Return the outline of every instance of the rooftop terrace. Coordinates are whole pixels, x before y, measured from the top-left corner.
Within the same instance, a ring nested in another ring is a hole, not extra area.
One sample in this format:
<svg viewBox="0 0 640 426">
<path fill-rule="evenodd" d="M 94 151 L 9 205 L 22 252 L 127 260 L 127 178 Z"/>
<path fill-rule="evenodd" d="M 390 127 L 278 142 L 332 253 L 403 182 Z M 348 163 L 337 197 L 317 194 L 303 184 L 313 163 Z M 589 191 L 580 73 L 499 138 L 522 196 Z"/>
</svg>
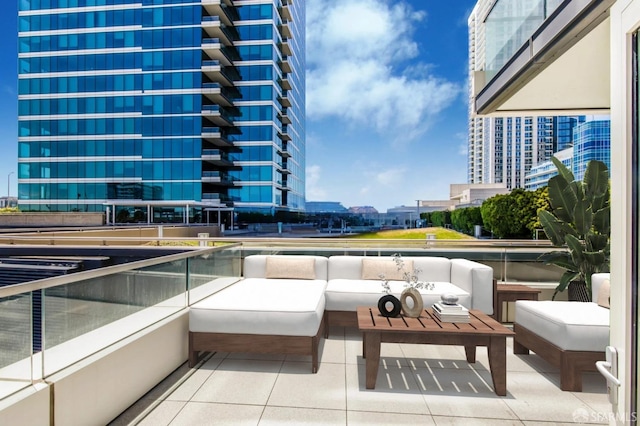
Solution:
<svg viewBox="0 0 640 426">
<path fill-rule="evenodd" d="M 604 379 L 596 373 L 586 375 L 582 394 L 560 391 L 558 371 L 536 355 L 512 355 L 512 338 L 507 339 L 507 396 L 499 397 L 493 392 L 485 347 L 477 348 L 478 362 L 467 364 L 463 348 L 452 346 L 384 344 L 376 389 L 366 391 L 361 336 L 356 329 L 334 328 L 320 346 L 320 371 L 312 375 L 308 357 L 283 357 L 212 353 L 194 369 L 187 368 L 188 306 L 240 279 L 242 258 L 250 254 L 343 254 L 387 256 L 395 252 L 424 256 L 466 257 L 492 266 L 497 281 L 534 283 L 548 298 L 553 280 L 559 273 L 540 264 L 536 257 L 549 248 L 539 242 L 366 241 L 283 239 L 212 239 L 207 242 L 216 246 L 198 247 L 178 253 L 0 288 L 0 322 L 11 325 L 0 332 L 0 424 L 173 424 L 406 424 L 532 424 L 583 421 L 608 424 L 609 410 Z M 67 243 L 79 244 L 74 236 Z"/>
</svg>

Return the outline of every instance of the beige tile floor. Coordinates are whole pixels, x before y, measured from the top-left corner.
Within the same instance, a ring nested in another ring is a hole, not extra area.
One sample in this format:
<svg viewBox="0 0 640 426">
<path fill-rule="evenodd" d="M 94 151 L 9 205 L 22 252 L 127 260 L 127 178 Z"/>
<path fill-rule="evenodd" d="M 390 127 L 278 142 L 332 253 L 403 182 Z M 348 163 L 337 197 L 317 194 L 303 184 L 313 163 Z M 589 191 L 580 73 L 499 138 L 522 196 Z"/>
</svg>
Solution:
<svg viewBox="0 0 640 426">
<path fill-rule="evenodd" d="M 512 339 L 507 340 L 507 397 L 498 397 L 493 391 L 485 348 L 477 348 L 477 363 L 467 364 L 463 347 L 401 344 L 383 344 L 376 389 L 365 390 L 365 372 L 361 336 L 356 329 L 333 328 L 329 338 L 321 343 L 321 364 L 317 374 L 311 374 L 310 357 L 274 356 L 216 353 L 195 369 L 182 366 L 113 422 L 115 426 L 132 424 L 151 425 L 398 425 L 522 425 L 596 423 L 608 424 L 610 412 L 604 379 L 597 373 L 584 374 L 583 393 L 564 392 L 559 389 L 559 372 L 536 355 L 512 355 Z"/>
</svg>

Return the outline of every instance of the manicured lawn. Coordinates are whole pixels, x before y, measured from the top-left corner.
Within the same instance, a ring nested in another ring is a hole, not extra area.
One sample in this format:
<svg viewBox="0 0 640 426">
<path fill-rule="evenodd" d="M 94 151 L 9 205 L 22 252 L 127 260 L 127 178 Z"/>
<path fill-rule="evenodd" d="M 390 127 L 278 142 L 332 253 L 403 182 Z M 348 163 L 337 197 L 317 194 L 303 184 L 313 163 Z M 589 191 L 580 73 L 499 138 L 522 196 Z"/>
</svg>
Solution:
<svg viewBox="0 0 640 426">
<path fill-rule="evenodd" d="M 472 237 L 452 230 L 439 227 L 431 227 L 429 228 L 425 228 L 401 230 L 387 230 L 378 232 L 362 234 L 348 237 L 346 238 L 369 239 L 415 239 L 426 240 L 426 234 L 435 234 L 437 239 L 475 239 Z"/>
</svg>

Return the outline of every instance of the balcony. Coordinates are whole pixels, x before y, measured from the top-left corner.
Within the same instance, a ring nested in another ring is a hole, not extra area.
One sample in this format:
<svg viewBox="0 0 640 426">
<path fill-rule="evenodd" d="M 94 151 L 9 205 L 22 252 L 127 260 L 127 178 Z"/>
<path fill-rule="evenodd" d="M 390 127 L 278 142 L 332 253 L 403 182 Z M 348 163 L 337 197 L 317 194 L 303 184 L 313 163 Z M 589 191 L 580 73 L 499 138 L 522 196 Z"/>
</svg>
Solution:
<svg viewBox="0 0 640 426">
<path fill-rule="evenodd" d="M 203 149 L 201 159 L 207 162 L 216 166 L 231 167 L 235 164 L 232 162 L 234 161 L 233 157 L 226 152 L 218 149 Z"/>
<path fill-rule="evenodd" d="M 292 89 L 292 87 L 288 78 L 284 77 L 278 80 L 282 89 L 287 91 Z"/>
<path fill-rule="evenodd" d="M 292 20 L 292 16 L 290 12 L 288 4 L 282 4 L 282 5 L 279 9 L 281 16 L 283 21 L 290 21 Z"/>
<path fill-rule="evenodd" d="M 218 126 L 234 126 L 233 118 L 226 109 L 218 105 L 202 105 L 202 116 Z"/>
<path fill-rule="evenodd" d="M 201 138 L 211 143 L 216 146 L 221 147 L 233 147 L 233 140 L 229 136 L 226 131 L 218 127 L 206 127 L 202 129 Z"/>
<path fill-rule="evenodd" d="M 233 26 L 234 21 L 239 20 L 239 17 L 235 8 L 231 0 L 202 0 L 202 5 L 207 13 L 211 16 L 218 16 L 224 25 L 229 26 Z"/>
<path fill-rule="evenodd" d="M 308 358 L 219 353 L 209 354 L 192 370 L 186 366 L 188 306 L 240 280 L 242 257 L 257 253 L 361 254 L 384 257 L 400 250 L 407 254 L 466 257 L 493 266 L 496 279 L 534 281 L 554 275 L 535 259 L 546 248 L 508 243 L 435 241 L 430 247 L 423 241 L 359 241 L 330 238 L 320 239 L 224 239 L 225 246 L 197 248 L 166 256 L 0 289 L 3 344 L 0 348 L 0 422 L 14 425 L 22 417 L 35 424 L 136 424 L 141 421 L 151 424 L 205 424 L 213 418 L 229 423 L 300 423 L 302 419 L 322 424 L 372 423 L 395 424 L 399 423 L 430 424 L 453 419 L 461 423 L 575 422 L 576 416 L 606 424 L 610 414 L 604 379 L 596 373 L 585 374 L 583 393 L 559 391 L 559 371 L 534 354 L 527 356 L 513 355 L 511 337 L 507 341 L 507 397 L 497 397 L 493 391 L 486 350 L 478 349 L 476 364 L 467 364 L 463 347 L 383 343 L 376 390 L 366 390 L 361 334 L 354 328 L 334 327 L 320 345 L 320 366 L 317 374 L 311 374 Z M 42 351 L 31 355 L 32 322 L 45 331 Z M 46 308 L 41 317 L 33 316 L 32 301 L 38 298 Z M 206 193 L 202 199 L 222 200 L 225 194 Z M 137 241 L 137 245 L 149 242 L 149 237 Z M 95 237 L 77 237 L 95 241 Z M 123 244 L 117 238 L 110 243 Z"/>
<path fill-rule="evenodd" d="M 557 115 L 559 111 L 569 111 L 573 114 L 608 114 L 610 105 L 609 87 L 610 77 L 609 63 L 602 59 L 610 57 L 610 26 L 609 11 L 615 0 L 601 0 L 564 2 L 545 0 L 527 3 L 528 9 L 515 10 L 510 0 L 498 0 L 486 18 L 486 70 L 475 70 L 472 77 L 475 110 L 478 114 L 515 115 Z"/>
<path fill-rule="evenodd" d="M 292 105 L 290 99 L 285 95 L 281 96 L 278 96 L 278 99 L 283 107 L 291 107 Z"/>
<path fill-rule="evenodd" d="M 278 115 L 283 125 L 284 124 L 290 124 L 292 123 L 290 118 L 287 113 L 287 111 L 286 109 L 282 109 L 284 110 L 278 112 Z"/>
<path fill-rule="evenodd" d="M 230 46 L 224 46 L 219 38 L 204 38 L 201 43 L 201 48 L 212 60 L 216 60 L 225 66 L 233 66 L 233 61 L 238 59 L 237 54 L 234 47 Z"/>
<path fill-rule="evenodd" d="M 227 186 L 233 186 L 237 179 L 229 175 L 228 173 L 219 171 L 203 171 L 202 176 L 202 182 L 205 183 L 217 184 Z"/>
<path fill-rule="evenodd" d="M 290 30 L 289 23 L 288 21 L 283 21 L 281 25 L 278 26 L 282 38 L 284 39 L 288 39 L 292 38 L 292 34 Z"/>
<path fill-rule="evenodd" d="M 220 61 L 214 60 L 206 60 L 202 62 L 201 71 L 211 80 L 227 87 L 232 87 L 235 81 L 240 80 L 240 77 L 234 67 L 226 67 L 221 65 Z"/>
<path fill-rule="evenodd" d="M 286 74 L 287 73 L 291 73 L 292 71 L 292 69 L 289 61 L 289 57 L 285 55 L 283 55 L 282 58 L 283 59 L 279 62 L 282 72 Z"/>
<path fill-rule="evenodd" d="M 232 97 L 231 92 L 219 83 L 203 83 L 202 90 L 202 94 L 212 101 L 220 105 L 229 107 L 233 106 L 233 101 Z"/>
<path fill-rule="evenodd" d="M 283 55 L 290 56 L 292 55 L 292 51 L 288 40 L 283 40 L 280 44 L 279 42 L 279 46 Z"/>
<path fill-rule="evenodd" d="M 228 46 L 232 45 L 233 41 L 237 39 L 236 31 L 228 29 L 233 27 L 226 27 L 220 20 L 220 16 L 203 16 L 201 25 L 203 29 L 209 37 L 213 38 L 217 38 L 221 40 L 224 45 Z"/>
</svg>

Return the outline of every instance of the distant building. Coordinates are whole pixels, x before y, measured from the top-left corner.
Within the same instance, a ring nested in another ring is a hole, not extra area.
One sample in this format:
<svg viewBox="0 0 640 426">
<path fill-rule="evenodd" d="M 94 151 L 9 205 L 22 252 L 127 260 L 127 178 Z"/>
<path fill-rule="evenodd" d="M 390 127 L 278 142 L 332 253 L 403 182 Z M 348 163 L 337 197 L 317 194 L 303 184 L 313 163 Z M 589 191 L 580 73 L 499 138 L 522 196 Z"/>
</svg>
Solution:
<svg viewBox="0 0 640 426">
<path fill-rule="evenodd" d="M 456 202 L 455 207 L 457 208 L 477 206 L 481 205 L 483 201 L 498 194 L 504 194 L 509 193 L 510 190 L 502 183 L 494 183 L 490 184 L 450 184 L 450 199 Z"/>
<path fill-rule="evenodd" d="M 611 139 L 610 120 L 594 120 L 576 126 L 573 132 L 574 136 L 574 140 L 573 165 L 572 170 L 574 175 L 577 180 L 582 180 L 588 163 L 592 160 L 599 160 L 606 164 L 608 169 L 610 169 L 611 159 Z"/>
<path fill-rule="evenodd" d="M 531 169 L 529 173 L 525 177 L 525 189 L 532 191 L 547 185 L 549 179 L 557 174 L 557 169 L 551 160 L 549 160 L 539 164 Z M 559 159 L 562 163 L 570 169 L 572 168 L 573 155 L 574 149 L 571 147 L 553 154 L 555 157 Z"/>
<path fill-rule="evenodd" d="M 582 180 L 588 163 L 592 160 L 598 160 L 603 162 L 610 168 L 610 120 L 595 120 L 582 123 L 574 127 L 573 132 L 573 146 L 553 155 L 572 171 L 576 180 Z M 549 179 L 557 174 L 557 170 L 554 164 L 549 160 L 531 169 L 525 179 L 525 188 L 528 190 L 534 190 L 547 185 Z"/>
<path fill-rule="evenodd" d="M 0 197 L 0 208 L 15 207 L 19 206 L 18 205 L 18 201 L 17 197 L 11 197 L 3 196 L 5 197 Z"/>
<path fill-rule="evenodd" d="M 18 191 L 21 208 L 26 211 L 69 211 L 142 210 L 149 220 L 167 213 L 195 221 L 207 211 L 228 208 L 266 213 L 277 211 L 305 211 L 305 1 L 260 0 L 256 1 L 207 0 L 40 0 L 19 2 L 18 111 L 19 146 Z"/>
<path fill-rule="evenodd" d="M 378 214 L 379 212 L 372 206 L 351 206 L 353 207 L 349 207 L 349 212 L 355 214 Z"/>
<path fill-rule="evenodd" d="M 327 201 L 306 201 L 306 212 L 311 214 L 316 213 L 347 213 L 350 211 L 339 202 Z"/>
</svg>

